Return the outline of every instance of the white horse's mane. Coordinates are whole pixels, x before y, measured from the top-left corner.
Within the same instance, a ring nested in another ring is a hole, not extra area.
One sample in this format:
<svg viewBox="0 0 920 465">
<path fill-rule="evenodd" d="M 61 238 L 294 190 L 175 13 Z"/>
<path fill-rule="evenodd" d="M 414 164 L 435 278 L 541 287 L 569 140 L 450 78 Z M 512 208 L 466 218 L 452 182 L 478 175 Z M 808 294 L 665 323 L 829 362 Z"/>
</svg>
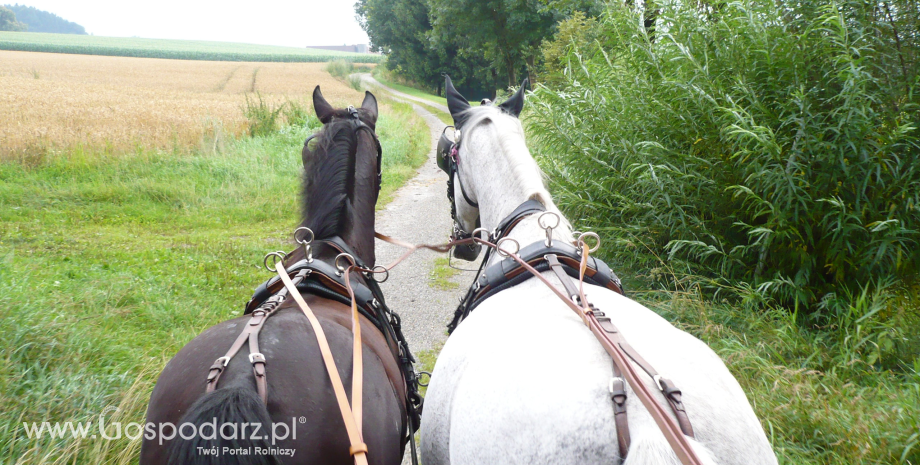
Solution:
<svg viewBox="0 0 920 465">
<path fill-rule="evenodd" d="M 519 119 L 503 112 L 495 106 L 481 106 L 470 108 L 464 112 L 468 118 L 462 129 L 462 138 L 466 140 L 472 140 L 471 135 L 476 129 L 486 127 L 484 123 L 491 123 L 499 137 L 489 138 L 500 143 L 501 152 L 507 156 L 507 160 L 510 166 L 513 180 L 528 194 L 528 198 L 540 201 L 546 206 L 555 208 L 552 199 L 543 182 L 544 175 L 535 161 L 526 145 L 523 127 Z"/>
</svg>

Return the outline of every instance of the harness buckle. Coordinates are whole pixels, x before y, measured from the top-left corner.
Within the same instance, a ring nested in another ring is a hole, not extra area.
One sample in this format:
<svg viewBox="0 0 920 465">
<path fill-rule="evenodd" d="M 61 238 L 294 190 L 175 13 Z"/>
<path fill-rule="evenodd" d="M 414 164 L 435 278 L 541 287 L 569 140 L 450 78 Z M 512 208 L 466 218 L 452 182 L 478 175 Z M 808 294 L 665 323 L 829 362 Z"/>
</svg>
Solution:
<svg viewBox="0 0 920 465">
<path fill-rule="evenodd" d="M 251 364 L 260 363 L 265 363 L 266 359 L 262 353 L 256 352 L 258 353 L 253 353 L 249 354 L 249 360 Z"/>
<path fill-rule="evenodd" d="M 223 356 L 216 359 L 215 364 L 219 362 L 221 362 L 224 367 L 226 367 L 228 364 L 230 360 L 230 358 L 226 356 Z"/>
<path fill-rule="evenodd" d="M 653 380 L 661 392 L 665 391 L 665 389 L 661 383 L 662 376 L 660 375 L 653 375 Z"/>
<path fill-rule="evenodd" d="M 619 376 L 615 376 L 617 377 L 611 377 L 609 381 L 608 388 L 609 393 L 612 395 L 615 393 L 614 384 L 617 381 L 626 383 L 625 382 L 623 378 Z"/>
</svg>

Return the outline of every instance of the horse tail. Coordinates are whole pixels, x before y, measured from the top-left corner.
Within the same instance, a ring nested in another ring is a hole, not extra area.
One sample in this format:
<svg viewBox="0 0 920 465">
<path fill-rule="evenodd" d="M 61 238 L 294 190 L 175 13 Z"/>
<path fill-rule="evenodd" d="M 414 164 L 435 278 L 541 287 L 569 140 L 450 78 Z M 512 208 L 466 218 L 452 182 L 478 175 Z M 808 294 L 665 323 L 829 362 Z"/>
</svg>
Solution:
<svg viewBox="0 0 920 465">
<path fill-rule="evenodd" d="M 681 463 L 662 434 L 656 428 L 654 433 L 633 436 L 626 458 L 622 465 L 662 464 L 673 465 L 680 465 Z M 690 444 L 704 465 L 718 465 L 718 463 L 701 443 L 693 439 L 689 439 Z"/>
<path fill-rule="evenodd" d="M 210 465 L 218 463 L 228 465 L 276 465 L 280 463 L 272 454 L 256 454 L 252 451 L 256 448 L 267 449 L 271 444 L 270 438 L 272 421 L 266 406 L 254 390 L 243 387 L 226 387 L 204 395 L 193 404 L 177 426 L 177 434 L 171 445 L 167 464 L 172 465 Z M 232 449 L 244 449 L 249 451 L 248 455 L 224 455 L 225 447 Z M 187 423 L 195 425 L 195 434 L 189 439 L 182 438 L 182 433 L 189 434 L 191 427 L 181 428 Z M 260 425 L 259 431 L 255 431 L 254 423 Z M 227 424 L 233 424 L 232 431 L 230 426 L 223 428 Z"/>
</svg>

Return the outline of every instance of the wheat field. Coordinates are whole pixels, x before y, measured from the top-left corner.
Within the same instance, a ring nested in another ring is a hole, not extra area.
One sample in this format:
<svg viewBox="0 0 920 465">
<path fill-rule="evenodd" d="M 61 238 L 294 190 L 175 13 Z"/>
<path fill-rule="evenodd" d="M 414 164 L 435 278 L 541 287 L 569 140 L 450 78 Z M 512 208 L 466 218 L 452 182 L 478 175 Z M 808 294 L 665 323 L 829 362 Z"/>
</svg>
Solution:
<svg viewBox="0 0 920 465">
<path fill-rule="evenodd" d="M 307 102 L 314 87 L 319 84 L 330 103 L 342 105 L 360 103 L 360 94 L 323 71 L 325 63 L 264 63 L 196 61 L 0 51 L 0 160 L 18 159 L 27 162 L 80 150 L 85 152 L 115 154 L 131 151 L 140 147 L 182 151 L 198 147 L 203 140 L 222 135 L 240 135 L 247 126 L 243 110 L 246 94 L 258 92 L 264 98 L 277 104 L 288 100 Z"/>
</svg>

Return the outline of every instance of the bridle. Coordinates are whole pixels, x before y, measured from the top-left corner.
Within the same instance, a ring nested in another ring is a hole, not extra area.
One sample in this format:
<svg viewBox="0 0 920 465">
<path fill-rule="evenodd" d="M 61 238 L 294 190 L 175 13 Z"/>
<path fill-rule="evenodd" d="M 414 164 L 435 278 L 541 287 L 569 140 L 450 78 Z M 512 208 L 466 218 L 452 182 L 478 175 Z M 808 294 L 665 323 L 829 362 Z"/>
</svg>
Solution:
<svg viewBox="0 0 920 465">
<path fill-rule="evenodd" d="M 478 209 L 480 204 L 470 198 L 465 189 L 459 171 L 459 152 L 461 140 L 461 131 L 453 126 L 447 126 L 443 130 L 438 142 L 436 153 L 437 166 L 448 175 L 447 188 L 447 194 L 450 204 L 453 226 L 450 238 L 451 242 L 472 238 L 472 233 L 465 230 L 461 224 L 458 217 L 455 199 L 455 186 L 454 181 L 455 175 L 460 188 L 461 195 L 466 203 L 472 207 Z M 472 242 L 465 245 L 459 245 L 454 250 L 454 256 L 472 261 L 479 254 L 481 247 L 478 243 Z M 455 136 L 453 140 L 447 135 L 447 129 L 455 128 Z M 481 221 L 477 215 L 476 226 L 478 229 Z"/>
</svg>

